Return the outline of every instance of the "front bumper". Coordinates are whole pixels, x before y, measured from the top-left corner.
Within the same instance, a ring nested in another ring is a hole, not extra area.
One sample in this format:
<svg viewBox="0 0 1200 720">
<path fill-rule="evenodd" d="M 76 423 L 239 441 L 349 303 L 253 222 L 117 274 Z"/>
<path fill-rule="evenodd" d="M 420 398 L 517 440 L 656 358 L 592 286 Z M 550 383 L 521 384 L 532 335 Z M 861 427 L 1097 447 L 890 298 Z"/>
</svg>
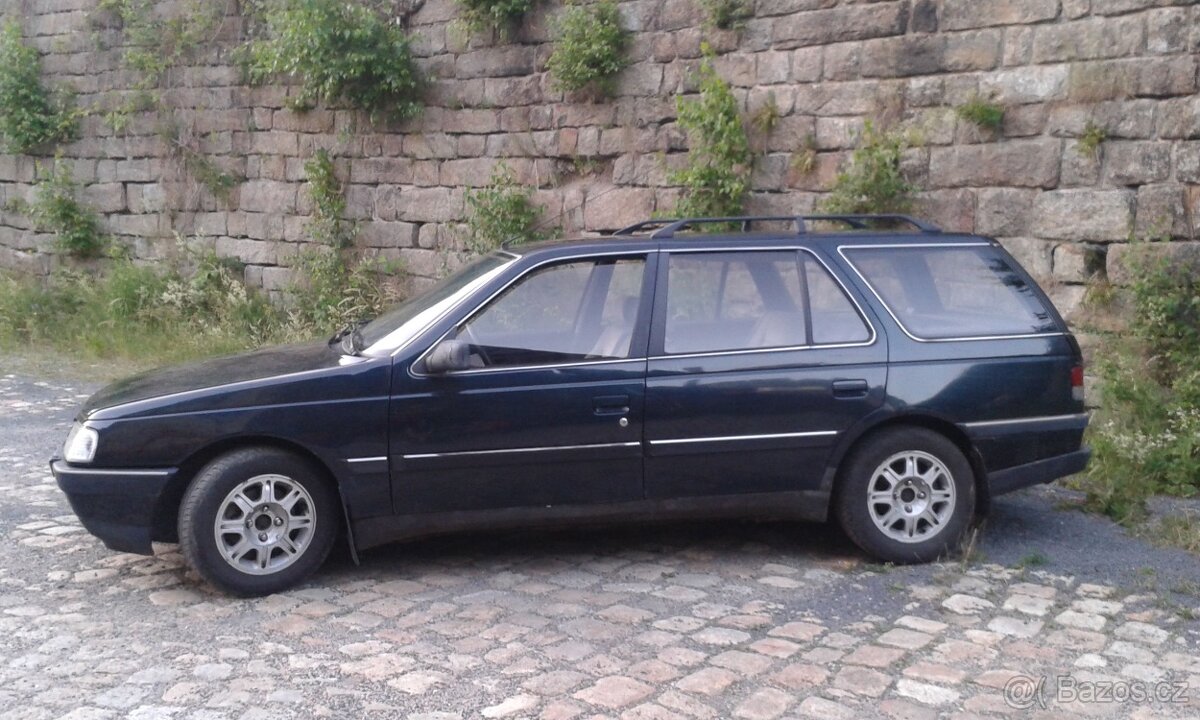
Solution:
<svg viewBox="0 0 1200 720">
<path fill-rule="evenodd" d="M 152 554 L 151 543 L 156 511 L 160 498 L 177 473 L 177 468 L 153 469 L 106 469 L 77 467 L 55 458 L 51 463 L 51 471 L 83 526 L 112 550 L 143 554 Z"/>
</svg>

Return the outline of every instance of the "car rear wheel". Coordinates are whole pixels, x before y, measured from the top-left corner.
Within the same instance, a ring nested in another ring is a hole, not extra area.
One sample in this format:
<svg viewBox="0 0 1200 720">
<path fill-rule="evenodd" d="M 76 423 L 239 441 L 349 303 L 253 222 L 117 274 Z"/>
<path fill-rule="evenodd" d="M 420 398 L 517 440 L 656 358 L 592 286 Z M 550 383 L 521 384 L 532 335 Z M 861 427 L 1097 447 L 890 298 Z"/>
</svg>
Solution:
<svg viewBox="0 0 1200 720">
<path fill-rule="evenodd" d="M 943 435 L 923 428 L 904 427 L 885 430 L 869 438 L 851 454 L 844 465 L 835 502 L 836 515 L 848 536 L 862 549 L 881 560 L 899 563 L 929 562 L 957 550 L 974 514 L 975 498 L 974 474 L 968 461 L 956 445 Z"/>
<path fill-rule="evenodd" d="M 319 470 L 297 455 L 273 448 L 245 448 L 216 458 L 199 472 L 183 497 L 178 524 L 180 543 L 185 559 L 203 578 L 224 591 L 241 596 L 259 596 L 281 591 L 299 583 L 323 563 L 334 543 L 341 516 L 335 491 Z"/>
</svg>

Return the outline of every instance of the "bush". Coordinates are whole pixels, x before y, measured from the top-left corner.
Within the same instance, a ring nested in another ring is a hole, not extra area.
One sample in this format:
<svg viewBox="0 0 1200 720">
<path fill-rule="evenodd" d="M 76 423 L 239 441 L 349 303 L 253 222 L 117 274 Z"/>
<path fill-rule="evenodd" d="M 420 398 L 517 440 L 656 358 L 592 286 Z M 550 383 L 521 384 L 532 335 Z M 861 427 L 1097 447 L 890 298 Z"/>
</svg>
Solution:
<svg viewBox="0 0 1200 720">
<path fill-rule="evenodd" d="M 325 333 L 374 317 L 395 300 L 396 296 L 384 277 L 396 269 L 386 263 L 357 260 L 352 252 L 358 226 L 343 218 L 346 204 L 342 186 L 336 177 L 332 159 L 323 148 L 305 163 L 309 194 L 313 204 L 313 215 L 306 227 L 311 239 L 323 247 L 312 248 L 297 254 L 295 266 L 302 274 L 303 280 L 293 285 L 289 320 L 293 334 L 307 335 Z"/>
<path fill-rule="evenodd" d="M 709 217 L 742 215 L 744 208 L 744 201 L 749 188 L 753 157 L 737 104 L 729 85 L 716 72 L 709 54 L 702 61 L 699 71 L 700 93 L 696 100 L 688 100 L 681 97 L 677 100 L 678 123 L 687 134 L 689 142 L 688 166 L 670 174 L 670 181 L 683 186 L 683 194 L 674 210 L 678 217 Z"/>
<path fill-rule="evenodd" d="M 545 234 L 537 230 L 543 210 L 532 202 L 533 190 L 518 183 L 514 172 L 505 163 L 497 163 L 487 186 L 480 189 L 468 189 L 466 194 L 467 216 L 467 245 L 474 253 L 486 253 L 508 242 L 519 243 L 545 239 Z"/>
<path fill-rule="evenodd" d="M 1132 303 L 1128 334 L 1105 344 L 1106 352 L 1096 360 L 1103 391 L 1103 405 L 1088 434 L 1095 453 L 1084 484 L 1090 506 L 1124 522 L 1140 516 L 1144 500 L 1152 492 L 1190 496 L 1200 491 L 1200 267 L 1152 259 L 1150 243 L 1135 250 L 1130 266 L 1133 279 L 1129 292 Z"/>
<path fill-rule="evenodd" d="M 621 27 L 619 10 L 614 0 L 602 0 L 590 6 L 573 5 L 563 11 L 554 24 L 557 37 L 547 64 L 556 88 L 569 92 L 588 90 L 598 96 L 609 96 L 614 91 L 616 74 L 629 63 L 623 54 L 630 34 Z"/>
<path fill-rule="evenodd" d="M 17 22 L 9 22 L 0 31 L 0 134 L 9 150 L 18 153 L 28 153 L 54 143 L 69 141 L 74 137 L 77 128 L 78 114 L 73 108 L 70 94 L 51 92 L 42 82 L 39 56 L 37 50 L 24 44 L 21 29 Z"/>
<path fill-rule="evenodd" d="M 746 20 L 753 17 L 753 9 L 747 0 L 699 0 L 705 15 L 704 23 L 706 27 L 724 30 L 739 29 L 744 26 Z"/>
<path fill-rule="evenodd" d="M 822 211 L 835 214 L 904 213 L 911 210 L 915 188 L 904 176 L 901 170 L 902 153 L 910 146 L 910 139 L 901 131 L 888 132 L 877 130 L 869 119 L 865 124 L 858 146 L 854 151 L 847 166 L 837 177 L 831 192 L 820 204 Z"/>
<path fill-rule="evenodd" d="M 56 237 L 56 245 L 59 250 L 76 257 L 89 258 L 99 256 L 109 244 L 109 239 L 101 229 L 99 219 L 92 210 L 76 200 L 77 187 L 68 164 L 59 159 L 48 170 L 39 165 L 38 170 L 41 175 L 34 188 L 32 201 L 27 203 L 18 201 L 9 204 L 10 209 L 28 216 L 39 231 L 54 233 Z"/>
<path fill-rule="evenodd" d="M 343 0 L 273 0 L 265 11 L 265 37 L 249 42 L 241 56 L 251 82 L 261 83 L 282 74 L 301 81 L 300 95 L 290 105 L 303 111 L 318 102 L 343 102 L 369 112 L 373 119 L 410 117 L 418 113 L 421 85 L 404 28 L 385 20 L 373 9 Z"/>
<path fill-rule="evenodd" d="M 463 23 L 470 32 L 482 32 L 494 30 L 502 37 L 506 38 L 510 35 L 512 27 L 534 6 L 534 0 L 457 0 L 463 12 Z"/>
<path fill-rule="evenodd" d="M 194 258 L 194 270 L 186 274 L 178 267 L 163 272 L 138 265 L 127 259 L 115 259 L 100 276 L 92 276 L 72 271 L 61 271 L 43 285 L 33 280 L 0 276 L 0 348 L 46 346 L 90 358 L 152 359 L 163 362 L 247 349 L 280 337 L 282 315 L 260 294 L 246 289 L 235 269 L 209 252 Z"/>
<path fill-rule="evenodd" d="M 970 122 L 983 129 L 993 131 L 997 130 L 1002 126 L 1005 113 L 1004 107 L 998 104 L 986 101 L 979 98 L 975 98 L 955 108 L 956 114 L 961 118 Z"/>
</svg>

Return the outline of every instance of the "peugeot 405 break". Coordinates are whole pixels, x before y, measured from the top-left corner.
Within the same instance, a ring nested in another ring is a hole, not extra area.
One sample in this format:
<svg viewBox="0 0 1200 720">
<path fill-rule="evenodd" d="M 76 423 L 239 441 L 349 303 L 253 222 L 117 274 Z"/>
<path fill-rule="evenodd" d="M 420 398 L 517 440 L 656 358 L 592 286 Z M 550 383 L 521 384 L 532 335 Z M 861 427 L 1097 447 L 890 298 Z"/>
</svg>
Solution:
<svg viewBox="0 0 1200 720">
<path fill-rule="evenodd" d="M 853 542 L 878 559 L 901 563 L 929 561 L 952 551 L 993 496 L 1079 472 L 1088 461 L 1081 350 L 1049 299 L 995 240 L 943 231 L 903 215 L 649 220 L 606 237 L 508 247 L 484 255 L 427 291 L 326 342 L 286 346 L 142 374 L 103 388 L 84 405 L 52 470 L 84 526 L 114 550 L 150 554 L 153 541 L 176 542 L 199 575 L 230 594 L 261 595 L 293 586 L 319 567 L 342 532 L 352 552 L 402 539 L 482 527 L 747 515 L 819 521 L 835 517 Z"/>
</svg>

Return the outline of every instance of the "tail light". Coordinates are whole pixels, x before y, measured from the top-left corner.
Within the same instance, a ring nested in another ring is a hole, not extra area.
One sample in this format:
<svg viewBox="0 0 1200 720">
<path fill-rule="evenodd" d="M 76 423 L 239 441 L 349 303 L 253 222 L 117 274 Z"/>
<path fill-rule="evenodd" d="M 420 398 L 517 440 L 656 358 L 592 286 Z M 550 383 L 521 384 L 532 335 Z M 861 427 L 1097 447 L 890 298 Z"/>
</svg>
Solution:
<svg viewBox="0 0 1200 720">
<path fill-rule="evenodd" d="M 1070 375 L 1072 395 L 1073 399 L 1080 402 L 1084 402 L 1084 369 L 1081 363 L 1071 367 Z"/>
</svg>

